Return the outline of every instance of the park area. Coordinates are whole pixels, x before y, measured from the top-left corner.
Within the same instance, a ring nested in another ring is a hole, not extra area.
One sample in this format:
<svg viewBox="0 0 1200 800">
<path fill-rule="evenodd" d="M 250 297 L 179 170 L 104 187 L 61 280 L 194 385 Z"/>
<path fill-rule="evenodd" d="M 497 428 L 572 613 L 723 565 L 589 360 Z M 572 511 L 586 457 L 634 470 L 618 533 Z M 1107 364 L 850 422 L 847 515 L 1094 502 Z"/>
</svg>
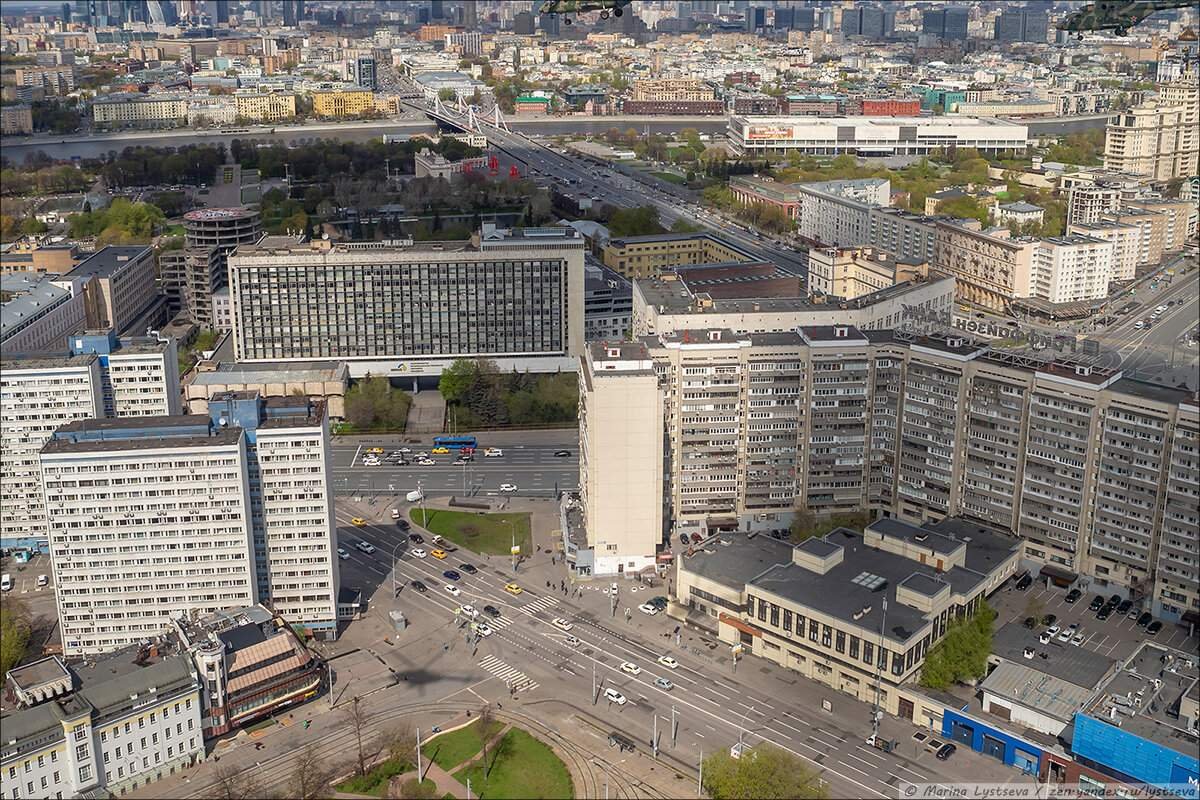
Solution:
<svg viewBox="0 0 1200 800">
<path fill-rule="evenodd" d="M 464 785 L 470 780 L 471 796 L 502 800 L 506 798 L 573 798 L 573 784 L 568 770 L 551 748 L 524 730 L 486 717 L 454 731 L 440 735 L 423 746 L 422 753 Z"/>
<path fill-rule="evenodd" d="M 531 545 L 530 528 L 530 515 L 526 513 L 505 513 L 493 514 L 433 509 L 412 508 L 409 513 L 410 520 L 432 533 L 437 534 L 456 545 L 477 553 L 493 555 L 509 555 L 514 539 L 523 554 L 529 554 Z"/>
</svg>

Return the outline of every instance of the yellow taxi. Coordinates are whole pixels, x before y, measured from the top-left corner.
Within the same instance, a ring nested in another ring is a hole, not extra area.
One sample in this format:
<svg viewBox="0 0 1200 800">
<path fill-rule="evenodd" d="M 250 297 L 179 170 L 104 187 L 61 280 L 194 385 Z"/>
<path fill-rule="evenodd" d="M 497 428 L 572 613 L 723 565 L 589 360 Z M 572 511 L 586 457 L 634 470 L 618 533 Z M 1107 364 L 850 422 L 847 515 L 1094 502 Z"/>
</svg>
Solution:
<svg viewBox="0 0 1200 800">
<path fill-rule="evenodd" d="M 445 550 L 439 549 L 435 549 L 431 551 L 431 555 L 436 558 L 440 559 L 444 559 L 448 556 Z"/>
<path fill-rule="evenodd" d="M 354 526 L 359 527 L 363 527 L 368 523 L 364 518 L 356 517 L 351 520 L 351 521 Z"/>
<path fill-rule="evenodd" d="M 448 454 L 451 452 L 449 448 L 445 447 L 436 447 L 431 450 L 431 454 Z"/>
<path fill-rule="evenodd" d="M 514 583 L 509 583 L 504 586 L 505 590 L 511 594 L 516 595 L 522 594 L 523 590 L 520 586 Z"/>
<path fill-rule="evenodd" d="M 383 448 L 377 446 L 373 447 L 367 448 L 366 453 L 370 454 L 381 455 L 385 452 Z"/>
</svg>

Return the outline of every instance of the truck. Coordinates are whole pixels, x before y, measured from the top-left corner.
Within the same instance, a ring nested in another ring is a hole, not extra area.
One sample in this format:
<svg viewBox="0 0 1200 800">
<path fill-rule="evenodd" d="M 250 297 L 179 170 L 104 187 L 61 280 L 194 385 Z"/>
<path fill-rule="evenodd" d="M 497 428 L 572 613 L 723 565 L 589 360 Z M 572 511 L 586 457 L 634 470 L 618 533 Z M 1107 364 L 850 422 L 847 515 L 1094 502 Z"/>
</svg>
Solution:
<svg viewBox="0 0 1200 800">
<path fill-rule="evenodd" d="M 873 734 L 866 739 L 866 744 L 886 752 L 891 752 L 897 749 L 898 743 L 894 740 L 884 738 L 875 734 Z"/>
</svg>

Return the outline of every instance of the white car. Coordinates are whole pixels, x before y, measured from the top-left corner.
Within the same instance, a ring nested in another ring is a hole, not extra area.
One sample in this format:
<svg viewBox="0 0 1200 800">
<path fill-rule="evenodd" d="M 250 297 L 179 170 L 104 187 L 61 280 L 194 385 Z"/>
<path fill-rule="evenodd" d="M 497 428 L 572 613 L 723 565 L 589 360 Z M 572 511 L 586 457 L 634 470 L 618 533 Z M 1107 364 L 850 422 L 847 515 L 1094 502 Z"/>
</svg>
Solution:
<svg viewBox="0 0 1200 800">
<path fill-rule="evenodd" d="M 369 467 L 380 466 L 381 463 L 379 459 L 374 458 L 372 459 L 364 459 L 363 465 Z"/>
<path fill-rule="evenodd" d="M 420 548 L 414 548 L 411 552 L 411 556 L 418 558 L 426 558 L 427 554 L 425 550 Z"/>
<path fill-rule="evenodd" d="M 571 630 L 573 626 L 570 622 L 562 618 L 555 618 L 552 622 L 553 626 L 565 632 Z"/>
<path fill-rule="evenodd" d="M 665 655 L 658 657 L 657 662 L 662 665 L 673 670 L 678 668 L 679 662 L 672 657 Z"/>
<path fill-rule="evenodd" d="M 653 616 L 659 613 L 659 609 L 655 606 L 648 603 L 644 603 L 638 607 L 639 611 L 645 614 Z"/>
<path fill-rule="evenodd" d="M 341 547 L 338 547 L 336 552 L 340 559 L 345 560 L 349 558 L 349 552 L 345 549 Z"/>
<path fill-rule="evenodd" d="M 1073 631 L 1069 628 L 1061 631 L 1056 638 L 1059 641 L 1064 643 L 1069 642 L 1073 635 Z"/>
<path fill-rule="evenodd" d="M 487 448 L 484 452 L 484 457 L 503 457 L 503 450 L 498 448 Z"/>
<path fill-rule="evenodd" d="M 1060 631 L 1061 627 L 1057 625 L 1052 625 L 1044 632 L 1052 637 L 1056 636 Z"/>
<path fill-rule="evenodd" d="M 1044 632 L 1039 637 L 1039 643 L 1044 644 L 1048 644 L 1052 641 L 1053 637 L 1048 634 Z"/>
<path fill-rule="evenodd" d="M 579 639 L 573 635 L 568 635 L 570 636 L 565 637 L 564 642 L 567 645 L 573 647 L 578 647 L 581 643 Z"/>
<path fill-rule="evenodd" d="M 429 458 L 425 458 L 421 459 L 418 459 L 416 463 L 421 466 L 432 466 L 437 465 L 435 461 Z"/>
<path fill-rule="evenodd" d="M 40 588 L 48 585 L 48 576 L 44 574 L 38 574 L 36 581 L 36 586 Z"/>
<path fill-rule="evenodd" d="M 477 633 L 481 636 L 485 637 L 489 636 L 493 633 L 493 629 L 485 623 L 479 623 L 475 629 Z"/>
<path fill-rule="evenodd" d="M 1082 632 L 1075 634 L 1070 643 L 1074 646 L 1081 646 L 1087 638 Z"/>
<path fill-rule="evenodd" d="M 479 613 L 473 606 L 468 604 L 469 605 L 463 605 L 459 610 L 458 608 L 459 613 L 473 619 L 478 617 Z"/>
<path fill-rule="evenodd" d="M 457 596 L 461 595 L 461 590 L 457 587 L 451 584 L 444 585 L 444 587 L 447 592 L 453 596 Z"/>
<path fill-rule="evenodd" d="M 408 454 L 412 452 L 411 447 L 403 446 L 398 448 L 395 452 L 403 454 Z"/>
<path fill-rule="evenodd" d="M 367 554 L 371 554 L 375 552 L 375 547 L 369 543 L 363 541 L 355 543 L 355 547 L 362 552 Z"/>
<path fill-rule="evenodd" d="M 604 693 L 605 698 L 610 702 L 620 705 L 624 705 L 627 701 L 624 695 L 612 688 L 607 688 Z"/>
<path fill-rule="evenodd" d="M 517 485 L 508 483 L 500 484 L 499 491 L 507 493 L 513 493 L 518 491 Z"/>
<path fill-rule="evenodd" d="M 639 675 L 642 669 L 637 665 L 631 662 L 623 662 L 620 668 L 622 671 L 632 675 Z"/>
</svg>

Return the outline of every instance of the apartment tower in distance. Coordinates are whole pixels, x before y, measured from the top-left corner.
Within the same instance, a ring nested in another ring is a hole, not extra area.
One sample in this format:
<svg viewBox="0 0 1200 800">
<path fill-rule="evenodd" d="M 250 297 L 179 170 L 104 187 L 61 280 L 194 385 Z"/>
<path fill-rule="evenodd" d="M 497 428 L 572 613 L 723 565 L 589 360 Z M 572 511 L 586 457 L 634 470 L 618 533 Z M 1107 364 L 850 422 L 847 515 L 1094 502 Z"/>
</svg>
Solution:
<svg viewBox="0 0 1200 800">
<path fill-rule="evenodd" d="M 323 404 L 300 397 L 263 399 L 253 392 L 233 392 L 211 398 L 208 414 L 79 420 L 59 428 L 41 450 L 41 463 L 64 655 L 73 656 L 109 651 L 160 634 L 181 614 L 212 612 L 265 602 L 291 624 L 301 625 L 326 638 L 336 636 L 338 581 L 332 499 L 327 487 L 329 457 L 327 421 Z"/>
</svg>

